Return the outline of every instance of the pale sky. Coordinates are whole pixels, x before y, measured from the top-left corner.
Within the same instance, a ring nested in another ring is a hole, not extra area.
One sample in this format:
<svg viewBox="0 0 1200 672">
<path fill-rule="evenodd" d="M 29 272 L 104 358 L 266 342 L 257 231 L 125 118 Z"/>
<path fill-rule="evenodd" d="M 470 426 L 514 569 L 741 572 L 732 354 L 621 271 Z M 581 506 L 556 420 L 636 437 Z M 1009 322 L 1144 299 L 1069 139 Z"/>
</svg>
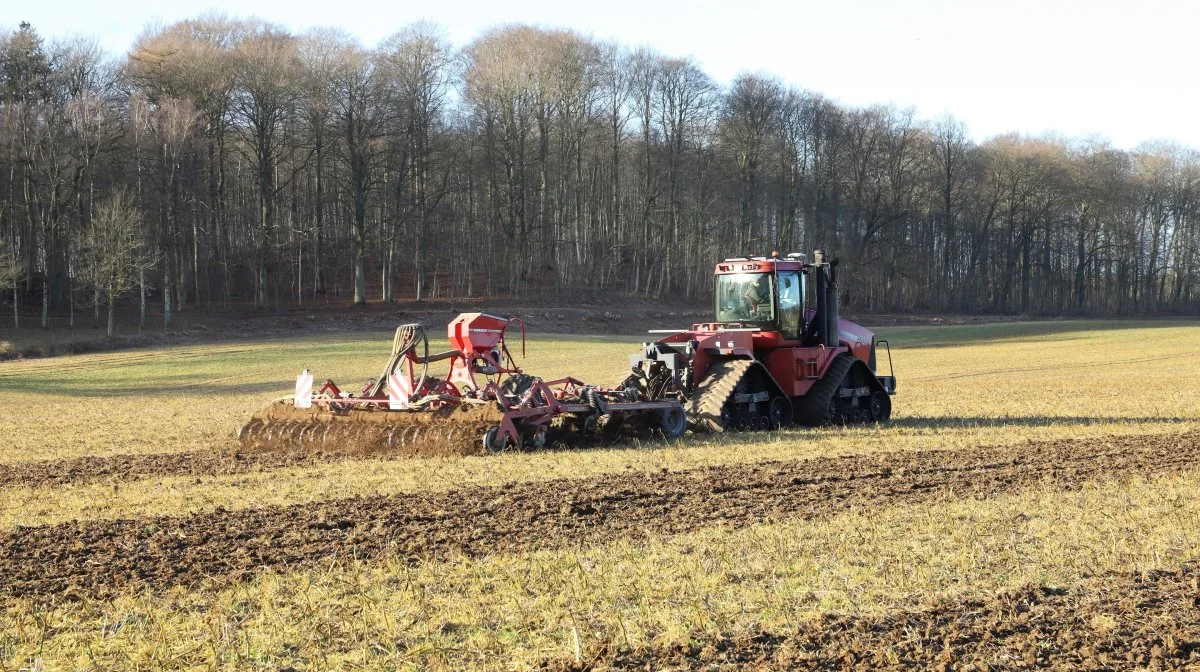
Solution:
<svg viewBox="0 0 1200 672">
<path fill-rule="evenodd" d="M 883 102 L 915 107 L 920 118 L 933 119 L 949 112 L 965 124 L 976 141 L 1010 131 L 1036 135 L 1049 131 L 1075 137 L 1098 134 L 1127 150 L 1146 140 L 1171 139 L 1200 149 L 1196 42 L 1200 29 L 1200 2 L 1153 0 L 1008 0 L 989 3 L 941 0 L 902 2 L 875 0 L 809 2 L 614 0 L 576 4 L 550 0 L 453 0 L 381 3 L 292 0 L 153 2 L 149 0 L 43 0 L 5 9 L 0 28 L 13 29 L 20 20 L 29 21 L 47 39 L 80 34 L 94 35 L 109 52 L 125 52 L 149 21 L 171 22 L 213 10 L 236 16 L 256 15 L 301 31 L 313 26 L 340 26 L 371 46 L 410 22 L 423 18 L 442 25 L 459 47 L 491 26 L 516 22 L 571 28 L 598 39 L 652 47 L 669 56 L 690 56 L 723 85 L 740 72 L 765 72 L 853 107 Z"/>
</svg>

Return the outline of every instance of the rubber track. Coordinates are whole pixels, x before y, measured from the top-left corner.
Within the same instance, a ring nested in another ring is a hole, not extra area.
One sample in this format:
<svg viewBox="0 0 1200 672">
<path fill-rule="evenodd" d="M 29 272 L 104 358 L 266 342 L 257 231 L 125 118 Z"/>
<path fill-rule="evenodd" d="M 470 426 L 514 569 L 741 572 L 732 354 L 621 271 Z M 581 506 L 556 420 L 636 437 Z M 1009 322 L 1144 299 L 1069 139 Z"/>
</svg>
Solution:
<svg viewBox="0 0 1200 672">
<path fill-rule="evenodd" d="M 733 393 L 738 383 L 757 362 L 749 359 L 721 361 L 712 365 L 698 387 L 693 393 L 688 404 L 688 413 L 694 424 L 700 428 L 719 433 L 726 431 L 720 420 L 722 408 Z"/>
<path fill-rule="evenodd" d="M 841 354 L 834 361 L 827 370 L 825 375 L 814 384 L 807 393 L 796 402 L 794 408 L 794 421 L 799 424 L 810 426 L 821 426 L 830 424 L 834 421 L 829 412 L 830 402 L 855 361 L 853 355 Z"/>
</svg>

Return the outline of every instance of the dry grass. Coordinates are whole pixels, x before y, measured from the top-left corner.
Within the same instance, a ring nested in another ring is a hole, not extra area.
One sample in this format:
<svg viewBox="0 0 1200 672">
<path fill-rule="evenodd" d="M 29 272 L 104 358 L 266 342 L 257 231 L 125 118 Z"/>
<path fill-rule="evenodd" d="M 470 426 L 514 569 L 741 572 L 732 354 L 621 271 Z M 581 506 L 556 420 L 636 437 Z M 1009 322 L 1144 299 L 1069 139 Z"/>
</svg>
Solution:
<svg viewBox="0 0 1200 672">
<path fill-rule="evenodd" d="M 279 669 L 288 665 L 306 669 L 526 668 L 545 658 L 572 658 L 577 636 L 584 658 L 601 647 L 682 642 L 708 635 L 793 627 L 820 612 L 870 613 L 923 605 L 942 597 L 988 593 L 1030 582 L 1062 585 L 1105 572 L 1167 567 L 1200 557 L 1200 474 L 1188 473 L 1151 480 L 1105 481 L 1068 493 L 1047 487 L 987 500 L 946 501 L 923 506 L 857 512 L 822 521 L 766 524 L 744 529 L 712 528 L 672 538 L 633 539 L 589 548 L 448 561 L 410 567 L 398 562 L 359 563 L 347 558 L 322 569 L 267 575 L 226 591 L 175 591 L 164 597 L 130 595 L 108 602 L 80 602 L 45 609 L 17 600 L 0 611 L 0 659 L 6 667 L 157 669 Z"/>
<path fill-rule="evenodd" d="M 965 449 L 983 445 L 1083 436 L 1181 431 L 1198 425 L 1200 397 L 1186 392 L 1200 388 L 1200 328 L 1191 324 L 1134 323 L 1110 330 L 1093 323 L 1068 322 L 888 330 L 900 381 L 893 424 L 885 428 L 800 430 L 774 434 L 690 438 L 675 444 L 656 443 L 615 450 L 578 451 L 445 460 L 355 461 L 237 476 L 169 477 L 122 483 L 115 491 L 111 483 L 58 487 L 12 487 L 0 493 L 0 526 L 41 524 L 72 519 L 122 517 L 319 500 L 337 496 L 445 489 L 465 484 L 491 484 L 617 472 L 688 468 L 713 464 L 936 448 Z M 371 376 L 388 346 L 381 335 L 360 335 L 345 341 L 307 338 L 251 344 L 179 347 L 0 364 L 0 403 L 12 411 L 0 417 L 0 431 L 11 439 L 0 451 L 0 462 L 111 454 L 216 450 L 232 448 L 234 432 L 251 410 L 286 390 L 286 381 L 301 366 L 351 382 Z M 609 381 L 619 377 L 626 354 L 637 347 L 630 339 L 546 338 L 532 340 L 526 369 L 552 376 L 573 372 L 586 380 Z"/>
<path fill-rule="evenodd" d="M 0 431 L 12 438 L 0 452 L 0 463 L 79 456 L 209 450 L 232 446 L 234 434 L 252 410 L 286 392 L 300 368 L 309 367 L 320 377 L 331 376 L 351 387 L 379 372 L 390 341 L 383 334 L 354 334 L 338 341 L 310 337 L 254 343 L 188 346 L 0 363 L 0 401 L 9 412 L 0 417 Z M 1191 422 L 1200 412 L 1200 400 L 1180 393 L 1200 382 L 1200 326 L 1158 322 L 1098 331 L 1093 323 L 1069 322 L 886 330 L 893 343 L 900 390 L 895 407 L 896 431 L 926 430 L 930 433 L 996 423 L 1027 437 L 1051 425 Z M 571 373 L 590 381 L 612 383 L 623 376 L 627 354 L 637 349 L 636 339 L 544 337 L 532 340 L 526 369 L 548 377 Z"/>
<path fill-rule="evenodd" d="M 375 335 L 352 335 L 343 340 L 304 338 L 281 341 L 158 348 L 0 363 L 0 402 L 11 411 L 0 418 L 0 431 L 13 439 L 0 450 L 0 462 L 9 463 L 85 456 L 212 450 L 232 446 L 236 431 L 251 411 L 283 393 L 300 368 L 308 365 L 319 371 L 345 370 L 349 380 L 368 377 L 381 350 L 385 356 L 390 343 Z"/>
<path fill-rule="evenodd" d="M 1098 573 L 1170 566 L 1200 557 L 1200 472 L 1147 480 L 1105 481 L 1068 493 L 1047 486 L 983 501 L 950 499 L 934 504 L 850 513 L 821 521 L 772 523 L 742 529 L 710 528 L 671 538 L 632 539 L 569 550 L 443 561 L 410 567 L 396 560 L 331 559 L 324 568 L 269 574 L 229 589 L 143 594 L 43 607 L 30 600 L 0 601 L 0 669 L 299 669 L 526 668 L 545 658 L 586 656 L 603 645 L 663 644 L 712 634 L 788 628 L 822 611 L 877 613 L 966 593 L 987 593 L 1028 582 L 1067 584 Z M 777 434 L 710 437 L 621 449 L 446 460 L 355 461 L 227 477 L 176 477 L 74 486 L 9 488 L 0 493 L 0 526 L 303 502 L 357 494 L 400 492 L 638 470 L 680 469 L 711 464 L 935 448 L 957 449 L 1073 436 L 1184 431 L 1200 425 L 1200 330 L 1195 323 L 1099 323 L 1071 322 L 889 330 L 900 384 L 893 424 L 885 428 L 797 430 Z M 305 337 L 261 343 L 178 347 L 0 363 L 0 431 L 7 437 L 0 464 L 78 456 L 225 449 L 248 412 L 286 389 L 300 367 L 353 382 L 375 374 L 387 350 L 388 336 L 368 333 L 339 340 Z M 570 373 L 603 384 L 617 379 L 637 339 L 542 338 L 531 341 L 527 369 L 548 376 Z"/>
</svg>

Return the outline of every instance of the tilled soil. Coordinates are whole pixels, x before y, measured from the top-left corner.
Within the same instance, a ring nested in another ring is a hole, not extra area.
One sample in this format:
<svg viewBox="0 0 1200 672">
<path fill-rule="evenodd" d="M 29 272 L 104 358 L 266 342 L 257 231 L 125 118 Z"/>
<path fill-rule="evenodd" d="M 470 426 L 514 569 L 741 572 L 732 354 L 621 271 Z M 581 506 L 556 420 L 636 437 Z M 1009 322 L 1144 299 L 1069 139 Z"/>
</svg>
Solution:
<svg viewBox="0 0 1200 672">
<path fill-rule="evenodd" d="M 1148 475 L 1179 472 L 1200 465 L 1200 432 L 1177 434 L 1069 440 L 963 451 L 941 451 L 738 465 L 651 474 L 616 474 L 588 479 L 520 483 L 497 487 L 472 487 L 454 491 L 357 498 L 234 511 L 218 510 L 188 516 L 75 522 L 10 530 L 0 535 L 0 595 L 53 598 L 76 595 L 100 596 L 134 587 L 157 589 L 175 585 L 193 586 L 207 581 L 223 586 L 264 569 L 328 564 L 330 558 L 352 555 L 360 559 L 392 554 L 415 560 L 434 559 L 458 553 L 469 556 L 577 546 L 626 537 L 671 535 L 714 525 L 742 526 L 769 520 L 831 516 L 855 508 L 910 504 L 954 497 L 988 497 L 1045 481 L 1066 489 L 1102 475 Z"/>
<path fill-rule="evenodd" d="M 429 436 L 432 423 L 418 424 L 406 431 L 394 431 L 380 423 L 351 426 L 336 434 L 347 440 L 316 441 L 306 438 L 295 440 L 292 436 L 317 432 L 297 426 L 301 423 L 273 422 L 279 433 L 269 433 L 259 428 L 257 438 L 245 440 L 238 449 L 218 448 L 210 451 L 89 456 L 59 460 L 31 461 L 0 465 L 0 487 L 22 486 L 35 487 L 185 476 L 221 476 L 254 473 L 280 468 L 312 466 L 350 460 L 402 460 L 415 458 L 456 457 L 486 454 L 481 438 L 487 428 L 497 423 L 471 418 L 434 437 Z M 602 445 L 609 447 L 628 445 L 630 435 L 646 441 L 656 437 L 630 433 L 608 438 L 573 435 L 569 449 L 582 449 Z M 565 442 L 552 447 L 566 447 Z"/>
<path fill-rule="evenodd" d="M 109 480 L 129 480 L 173 476 L 208 476 L 240 474 L 287 467 L 313 465 L 359 457 L 334 451 L 319 452 L 303 451 L 254 451 L 238 452 L 222 450 L 207 452 L 169 453 L 74 458 L 61 460 L 24 462 L 15 464 L 0 464 L 0 487 L 17 486 L 39 486 L 77 484 Z"/>
<path fill-rule="evenodd" d="M 546 668 L 577 672 L 620 669 L 657 670 L 897 670 L 920 669 L 972 670 L 1027 669 L 1111 670 L 1126 669 L 1200 669 L 1200 563 L 1190 563 L 1176 571 L 1110 575 L 1087 580 L 1069 590 L 1030 585 L 989 598 L 945 601 L 927 610 L 891 612 L 873 617 L 829 615 L 816 618 L 792 632 L 719 639 L 668 648 L 630 652 L 603 652 L 585 665 L 548 661 Z"/>
</svg>

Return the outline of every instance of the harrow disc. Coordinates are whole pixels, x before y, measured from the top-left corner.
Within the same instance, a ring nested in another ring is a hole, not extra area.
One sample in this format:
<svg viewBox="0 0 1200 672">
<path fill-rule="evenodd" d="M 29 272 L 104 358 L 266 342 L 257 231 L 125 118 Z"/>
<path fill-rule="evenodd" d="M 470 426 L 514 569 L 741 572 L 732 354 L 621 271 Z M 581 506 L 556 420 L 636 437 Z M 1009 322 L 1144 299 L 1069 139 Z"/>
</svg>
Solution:
<svg viewBox="0 0 1200 672">
<path fill-rule="evenodd" d="M 296 409 L 286 400 L 271 405 L 255 414 L 237 433 L 242 449 L 256 451 L 277 451 L 308 450 L 331 453 L 420 456 L 483 454 L 482 438 L 487 430 L 501 421 L 501 413 L 493 406 L 471 407 L 447 405 L 435 411 L 354 410 L 338 414 L 324 408 Z"/>
</svg>

